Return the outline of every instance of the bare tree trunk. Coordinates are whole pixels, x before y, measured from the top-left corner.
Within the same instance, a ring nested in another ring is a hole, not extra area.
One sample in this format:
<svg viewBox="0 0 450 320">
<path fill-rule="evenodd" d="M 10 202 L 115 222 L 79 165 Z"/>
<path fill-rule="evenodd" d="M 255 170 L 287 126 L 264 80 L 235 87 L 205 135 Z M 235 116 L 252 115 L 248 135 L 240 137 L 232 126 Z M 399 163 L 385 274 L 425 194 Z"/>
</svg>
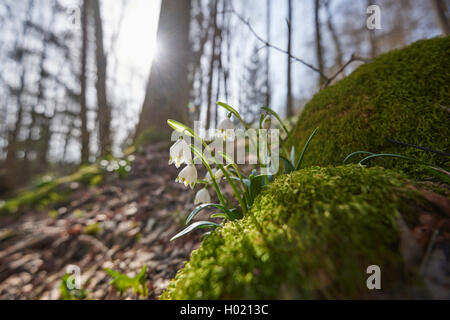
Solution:
<svg viewBox="0 0 450 320">
<path fill-rule="evenodd" d="M 111 134 L 110 130 L 111 112 L 107 102 L 106 81 L 107 59 L 104 52 L 102 19 L 101 16 L 99 0 L 91 0 L 93 9 L 96 40 L 96 53 L 97 75 L 97 81 L 96 86 L 97 92 L 98 114 L 100 148 L 101 157 L 111 153 Z"/>
<path fill-rule="evenodd" d="M 157 36 L 158 42 L 162 47 L 164 54 L 153 62 L 147 87 L 146 94 L 135 137 L 137 137 L 147 129 L 156 129 L 161 133 L 166 133 L 168 137 L 171 131 L 167 124 L 167 118 L 173 118 L 185 123 L 188 119 L 187 106 L 189 98 L 188 77 L 188 66 L 191 52 L 189 42 L 190 16 L 191 0 L 164 0 L 162 3 Z"/>
<path fill-rule="evenodd" d="M 24 177 L 23 173 L 19 174 L 17 163 L 17 157 L 19 134 L 22 124 L 24 112 L 24 106 L 22 102 L 22 95 L 25 89 L 26 66 L 23 61 L 25 54 L 19 44 L 19 36 L 15 42 L 14 52 L 18 57 L 18 62 L 21 64 L 22 70 L 20 77 L 20 81 L 19 88 L 10 94 L 16 96 L 17 112 L 15 123 L 12 132 L 9 133 L 8 138 L 7 156 L 6 159 L 5 166 L 7 170 L 7 185 L 11 187 L 16 185 L 21 182 Z M 27 8 L 27 17 L 23 28 L 22 43 L 24 43 L 28 30 L 30 20 L 31 22 L 31 17 L 34 5 L 34 0 L 29 0 Z"/>
<path fill-rule="evenodd" d="M 293 116 L 294 111 L 293 110 L 292 86 L 292 68 L 291 63 L 292 39 L 292 0 L 288 0 L 288 37 L 287 60 L 287 99 L 286 112 L 286 116 L 289 117 Z"/>
<path fill-rule="evenodd" d="M 86 75 L 87 63 L 88 30 L 88 9 L 87 0 L 83 0 L 82 15 L 81 20 L 82 36 L 81 59 L 80 86 L 81 84 L 80 99 L 80 108 L 81 130 L 81 163 L 86 165 L 89 161 L 89 133 L 87 127 L 87 108 L 86 93 L 87 79 Z"/>
<path fill-rule="evenodd" d="M 318 66 L 319 71 L 323 74 L 324 70 L 323 57 L 321 39 L 321 34 L 320 19 L 319 15 L 320 7 L 320 0 L 315 0 L 315 17 L 314 15 L 315 23 L 315 27 L 316 49 L 316 54 Z M 322 76 L 320 76 L 319 81 L 319 86 L 320 88 L 324 84 L 325 80 Z"/>
<path fill-rule="evenodd" d="M 335 56 L 335 63 L 337 67 L 338 68 L 342 67 L 343 63 L 343 55 L 341 45 L 337 33 L 333 24 L 332 17 L 332 15 L 330 11 L 330 4 L 331 0 L 325 1 L 325 5 L 327 13 L 327 23 L 328 29 L 332 37 L 332 38 L 336 53 Z"/>
<path fill-rule="evenodd" d="M 221 64 L 223 67 L 223 60 L 226 58 L 226 68 L 223 68 L 224 86 L 224 90 L 225 98 L 228 102 L 229 94 L 229 71 L 231 63 L 231 24 L 230 26 L 231 19 L 231 15 L 225 15 L 225 13 L 228 9 L 229 5 L 229 0 L 225 0 L 224 3 L 223 26 L 224 30 L 223 29 L 223 34 L 225 34 L 226 39 L 226 43 L 225 45 L 227 49 L 226 57 L 223 56 L 221 58 Z"/>
<path fill-rule="evenodd" d="M 213 10 L 212 15 L 213 13 L 213 21 L 212 26 L 213 30 L 212 41 L 212 48 L 210 60 L 209 71 L 209 76 L 207 92 L 207 109 L 205 129 L 210 129 L 211 116 L 212 94 L 212 89 L 214 73 L 216 58 L 216 42 L 218 34 L 217 17 L 218 0 L 214 0 Z"/>
<path fill-rule="evenodd" d="M 48 76 L 47 72 L 44 66 L 47 59 L 48 44 L 50 43 L 51 33 L 54 23 L 56 15 L 56 6 L 53 6 L 50 21 L 47 29 L 49 32 L 45 34 L 42 40 L 42 52 L 40 57 L 39 68 L 40 72 L 39 73 L 40 77 L 38 83 L 37 102 L 33 105 L 31 113 L 31 122 L 26 143 L 26 147 L 24 159 L 24 172 L 29 175 L 29 154 L 33 145 L 32 136 L 33 128 L 37 127 L 36 121 L 40 119 L 40 146 L 38 152 L 38 156 L 39 170 L 45 169 L 47 163 L 48 141 L 44 141 L 49 138 L 50 133 L 49 124 L 49 119 L 44 115 L 37 115 L 35 108 L 45 100 L 45 89 L 44 84 Z"/>
<path fill-rule="evenodd" d="M 438 24 L 439 24 L 441 28 L 443 33 L 446 35 L 450 35 L 450 26 L 449 19 L 447 16 L 447 6 L 444 0 L 433 0 L 433 4 L 435 9 L 438 20 Z"/>
<path fill-rule="evenodd" d="M 268 108 L 270 105 L 271 100 L 270 79 L 270 52 L 271 48 L 267 47 L 266 54 L 266 99 L 265 103 Z M 271 44 L 271 0 L 266 0 L 266 24 L 267 42 Z"/>
</svg>

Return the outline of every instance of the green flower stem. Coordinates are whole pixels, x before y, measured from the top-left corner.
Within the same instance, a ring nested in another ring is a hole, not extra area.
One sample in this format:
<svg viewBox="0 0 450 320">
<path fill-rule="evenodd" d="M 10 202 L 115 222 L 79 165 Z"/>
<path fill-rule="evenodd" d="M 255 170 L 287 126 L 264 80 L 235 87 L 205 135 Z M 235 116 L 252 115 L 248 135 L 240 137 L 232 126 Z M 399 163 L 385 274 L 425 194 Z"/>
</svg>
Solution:
<svg viewBox="0 0 450 320">
<path fill-rule="evenodd" d="M 217 106 L 218 105 L 225 109 L 229 112 L 233 114 L 239 121 L 244 127 L 244 128 L 248 130 L 249 128 L 248 124 L 245 123 L 245 122 L 237 111 L 238 110 L 236 110 L 227 104 L 226 104 L 222 102 L 217 102 Z"/>
<path fill-rule="evenodd" d="M 215 163 L 222 171 L 230 184 L 237 199 L 241 206 L 244 213 L 248 212 L 246 204 L 242 199 L 239 193 L 228 172 L 223 165 L 219 164 L 215 161 Z M 224 200 L 226 199 L 222 194 L 216 181 L 215 180 L 214 175 L 208 163 L 204 157 L 199 151 L 197 156 L 201 155 L 201 159 L 204 164 L 207 168 L 210 174 L 214 187 L 216 187 L 217 185 L 216 192 L 221 195 Z M 190 132 L 195 139 L 199 139 L 206 150 L 212 154 L 212 150 L 205 141 L 191 130 Z M 222 157 L 226 162 L 227 160 L 222 153 Z M 239 175 L 240 175 L 239 171 L 236 166 L 235 168 Z M 222 201 L 221 202 L 225 207 L 226 205 Z M 233 160 L 229 162 L 234 163 Z M 241 181 L 243 183 L 242 178 Z M 244 189 L 245 192 L 245 186 Z"/>
<path fill-rule="evenodd" d="M 263 110 L 274 116 L 280 124 L 285 132 L 286 132 L 287 136 L 287 140 L 289 140 L 290 136 L 290 132 L 284 124 L 279 115 L 275 111 L 268 107 L 263 107 L 262 110 Z"/>
<path fill-rule="evenodd" d="M 245 203 L 239 193 L 234 183 L 231 178 L 230 174 L 228 172 L 224 167 L 222 164 L 217 164 L 218 168 L 223 172 L 227 180 L 232 188 L 235 195 L 242 209 L 244 214 L 247 212 L 247 208 Z"/>
<path fill-rule="evenodd" d="M 221 152 L 221 155 L 223 159 L 231 163 L 229 165 L 225 166 L 226 170 L 231 164 L 235 170 L 237 174 L 241 184 L 242 189 L 243 189 L 245 201 L 248 202 L 249 195 L 245 184 L 243 180 L 243 178 L 235 162 L 228 156 L 225 153 Z"/>
<path fill-rule="evenodd" d="M 199 157 L 204 165 L 207 169 L 210 175 L 213 186 L 218 196 L 220 203 L 229 210 L 227 204 L 223 195 L 217 183 L 214 175 L 210 166 L 204 157 L 202 153 L 200 153 L 194 145 L 191 145 L 191 148 L 194 153 L 195 154 Z"/>
</svg>

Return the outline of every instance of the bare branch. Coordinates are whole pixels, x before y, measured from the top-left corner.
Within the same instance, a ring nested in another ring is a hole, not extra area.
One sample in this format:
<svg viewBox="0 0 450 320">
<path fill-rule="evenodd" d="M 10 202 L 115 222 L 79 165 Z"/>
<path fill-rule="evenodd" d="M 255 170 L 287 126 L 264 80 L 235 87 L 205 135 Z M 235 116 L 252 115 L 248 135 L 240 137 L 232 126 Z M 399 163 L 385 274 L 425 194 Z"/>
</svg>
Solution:
<svg viewBox="0 0 450 320">
<path fill-rule="evenodd" d="M 297 57 L 289 53 L 285 50 L 269 42 L 260 36 L 254 29 L 250 23 L 249 19 L 246 19 L 241 15 L 233 8 L 227 11 L 234 15 L 245 25 L 258 41 L 263 42 L 264 46 L 260 48 L 268 47 L 282 53 L 288 55 L 291 60 L 302 64 L 312 70 L 318 73 L 326 81 L 321 89 L 328 87 L 331 83 L 341 73 L 353 62 L 358 61 L 367 62 L 371 60 L 352 54 L 351 58 L 339 69 L 336 73 L 329 77 L 327 76 L 316 67 L 300 58 Z"/>
<path fill-rule="evenodd" d="M 291 54 L 290 54 L 285 50 L 268 42 L 268 41 L 263 38 L 258 34 L 256 32 L 250 23 L 249 20 L 247 20 L 243 17 L 233 8 L 231 8 L 230 11 L 232 13 L 244 24 L 245 24 L 251 33 L 255 36 L 258 41 L 262 42 L 265 46 L 273 49 L 282 53 L 286 54 L 293 60 L 302 64 L 316 72 L 326 79 L 329 79 L 320 70 L 312 65 L 301 59 Z"/>
<path fill-rule="evenodd" d="M 363 58 L 358 56 L 354 54 L 352 54 L 351 58 L 343 65 L 341 67 L 335 74 L 328 78 L 327 76 L 326 81 L 324 84 L 322 88 L 324 88 L 328 87 L 335 78 L 346 69 L 346 67 L 352 63 L 352 62 L 359 61 L 366 62 L 366 63 L 370 61 L 370 59 Z"/>
</svg>

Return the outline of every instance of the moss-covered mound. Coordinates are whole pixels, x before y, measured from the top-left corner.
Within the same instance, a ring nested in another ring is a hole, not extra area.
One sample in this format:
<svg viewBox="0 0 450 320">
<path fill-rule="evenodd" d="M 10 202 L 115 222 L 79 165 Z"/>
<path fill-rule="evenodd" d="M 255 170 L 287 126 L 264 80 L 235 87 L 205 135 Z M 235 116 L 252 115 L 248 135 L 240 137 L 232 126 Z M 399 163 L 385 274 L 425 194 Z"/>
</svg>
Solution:
<svg viewBox="0 0 450 320">
<path fill-rule="evenodd" d="M 75 183 L 81 183 L 87 185 L 91 184 L 92 185 L 99 183 L 101 181 L 103 174 L 102 170 L 96 165 L 91 165 L 82 167 L 76 172 L 70 175 L 57 178 L 49 177 L 51 176 L 45 177 L 35 185 L 22 191 L 15 197 L 4 201 L 0 201 L 0 216 L 17 213 L 19 209 L 32 208 L 43 209 L 49 205 L 52 204 L 64 203 L 71 192 L 70 184 Z"/>
<path fill-rule="evenodd" d="M 395 153 L 411 156 L 436 165 L 447 166 L 449 158 L 432 153 L 393 144 L 385 140 L 386 138 L 443 151 L 450 152 L 450 37 L 419 41 L 401 50 L 395 50 L 377 57 L 370 63 L 363 65 L 350 75 L 336 84 L 316 94 L 301 114 L 294 132 L 298 147 L 302 148 L 306 140 L 316 127 L 320 129 L 313 141 L 304 160 L 306 165 L 335 165 L 342 164 L 343 159 L 352 152 L 362 150 L 378 153 Z M 419 169 L 416 165 L 399 160 L 391 161 L 388 165 L 416 176 Z"/>
<path fill-rule="evenodd" d="M 398 215 L 402 215 L 402 220 L 414 225 L 418 209 L 428 207 L 417 188 L 412 188 L 412 183 L 402 175 L 378 167 L 367 169 L 353 165 L 341 167 L 304 169 L 279 178 L 260 195 L 248 216 L 238 222 L 230 222 L 207 237 L 200 248 L 193 252 L 191 259 L 172 281 L 161 299 L 292 299 L 325 298 L 369 298 L 373 292 L 366 288 L 367 266 L 378 265 L 382 271 L 382 293 L 398 292 L 401 287 L 421 286 L 413 268 L 406 268 L 400 249 L 400 233 Z"/>
</svg>

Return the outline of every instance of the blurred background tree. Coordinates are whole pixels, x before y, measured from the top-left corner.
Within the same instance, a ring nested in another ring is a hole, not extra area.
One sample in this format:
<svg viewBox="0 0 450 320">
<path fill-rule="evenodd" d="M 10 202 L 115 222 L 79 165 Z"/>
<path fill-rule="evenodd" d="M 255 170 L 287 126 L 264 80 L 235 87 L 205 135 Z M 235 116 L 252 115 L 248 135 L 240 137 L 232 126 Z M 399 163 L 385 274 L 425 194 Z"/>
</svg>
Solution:
<svg viewBox="0 0 450 320">
<path fill-rule="evenodd" d="M 305 103 L 327 81 L 320 73 L 328 77 L 340 70 L 353 54 L 365 58 L 372 58 L 379 54 L 408 44 L 419 39 L 449 34 L 450 3 L 443 0 L 424 1 L 418 0 L 341 0 L 276 1 L 188 0 L 132 0 L 113 1 L 91 0 L 50 0 L 37 3 L 31 0 L 5 0 L 0 3 L 0 191 L 4 194 L 25 183 L 35 176 L 47 172 L 66 173 L 110 154 L 120 156 L 123 148 L 132 144 L 134 137 L 150 132 L 150 141 L 167 138 L 169 133 L 165 120 L 172 117 L 182 121 L 201 120 L 205 128 L 214 127 L 226 114 L 213 106 L 216 101 L 223 100 L 237 107 L 250 121 L 254 120 L 253 113 L 259 107 L 268 105 L 286 116 L 293 116 L 299 113 Z M 382 27 L 379 31 L 366 29 L 366 7 L 373 4 L 380 6 Z M 353 71 L 362 61 L 352 63 L 334 78 L 334 82 Z"/>
</svg>

